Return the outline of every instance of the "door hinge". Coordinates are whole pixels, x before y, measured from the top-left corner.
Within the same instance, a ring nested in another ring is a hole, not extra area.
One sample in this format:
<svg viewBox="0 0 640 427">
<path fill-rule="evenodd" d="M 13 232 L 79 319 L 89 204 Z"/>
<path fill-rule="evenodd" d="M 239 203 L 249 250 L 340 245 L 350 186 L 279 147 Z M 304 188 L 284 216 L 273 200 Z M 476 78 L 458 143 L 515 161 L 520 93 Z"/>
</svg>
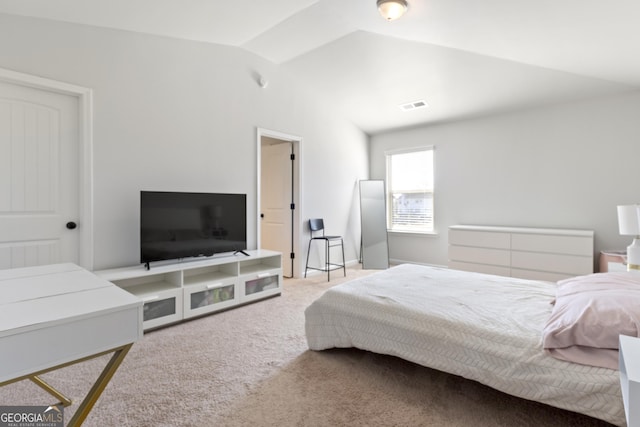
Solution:
<svg viewBox="0 0 640 427">
<path fill-rule="evenodd" d="M 290 154 L 290 160 L 293 160 L 291 161 L 295 160 L 295 154 L 291 153 L 293 154 Z"/>
<path fill-rule="evenodd" d="M 293 210 L 295 210 L 295 204 L 293 203 L 290 204 L 290 209 Z"/>
<path fill-rule="evenodd" d="M 295 259 L 295 253 L 291 252 L 290 254 L 290 258 L 293 259 Z"/>
</svg>

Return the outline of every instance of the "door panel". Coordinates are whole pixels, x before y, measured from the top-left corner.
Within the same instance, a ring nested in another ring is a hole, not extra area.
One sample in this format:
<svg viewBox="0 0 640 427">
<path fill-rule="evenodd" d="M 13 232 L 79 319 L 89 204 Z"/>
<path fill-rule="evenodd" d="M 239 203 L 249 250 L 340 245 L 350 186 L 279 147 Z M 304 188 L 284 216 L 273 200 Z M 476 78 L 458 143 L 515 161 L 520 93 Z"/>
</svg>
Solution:
<svg viewBox="0 0 640 427">
<path fill-rule="evenodd" d="M 78 221 L 79 214 L 78 199 L 78 103 L 76 97 L 0 82 L 0 269 L 64 262 L 78 262 L 78 232 L 66 229 L 65 224 L 70 221 Z"/>
<path fill-rule="evenodd" d="M 263 143 L 261 147 L 261 212 L 263 216 L 261 222 L 261 247 L 283 253 L 283 276 L 292 277 L 291 265 L 289 254 L 292 250 L 291 243 L 292 223 L 290 206 L 292 202 L 291 198 L 292 188 L 291 142 L 285 141 Z"/>
</svg>

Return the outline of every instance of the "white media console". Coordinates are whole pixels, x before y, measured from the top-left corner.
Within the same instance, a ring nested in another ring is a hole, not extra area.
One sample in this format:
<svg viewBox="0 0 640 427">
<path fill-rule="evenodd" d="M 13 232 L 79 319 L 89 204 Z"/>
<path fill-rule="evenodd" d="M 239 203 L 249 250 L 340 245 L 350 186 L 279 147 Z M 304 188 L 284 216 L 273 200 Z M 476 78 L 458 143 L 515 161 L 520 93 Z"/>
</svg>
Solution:
<svg viewBox="0 0 640 427">
<path fill-rule="evenodd" d="M 177 322 L 186 319 L 211 313 L 250 302 L 281 294 L 282 286 L 282 262 L 281 253 L 267 250 L 250 250 L 243 254 L 217 256 L 205 259 L 154 265 L 148 270 L 142 265 L 137 266 L 104 270 L 93 272 L 99 276 L 143 299 L 143 328 L 147 330 Z"/>
</svg>

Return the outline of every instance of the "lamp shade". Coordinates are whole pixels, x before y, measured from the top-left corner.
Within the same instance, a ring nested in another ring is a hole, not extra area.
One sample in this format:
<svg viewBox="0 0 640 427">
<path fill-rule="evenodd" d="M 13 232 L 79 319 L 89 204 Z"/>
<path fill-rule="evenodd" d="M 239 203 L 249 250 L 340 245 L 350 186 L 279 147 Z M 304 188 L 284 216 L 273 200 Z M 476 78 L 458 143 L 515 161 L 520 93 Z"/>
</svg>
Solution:
<svg viewBox="0 0 640 427">
<path fill-rule="evenodd" d="M 618 205 L 617 207 L 619 228 L 619 232 L 621 235 L 625 235 L 640 236 L 640 222 L 639 205 Z"/>
<path fill-rule="evenodd" d="M 389 21 L 395 20 L 400 17 L 404 14 L 406 10 L 408 5 L 406 0 L 377 0 L 377 6 L 380 13 L 383 17 Z"/>
</svg>

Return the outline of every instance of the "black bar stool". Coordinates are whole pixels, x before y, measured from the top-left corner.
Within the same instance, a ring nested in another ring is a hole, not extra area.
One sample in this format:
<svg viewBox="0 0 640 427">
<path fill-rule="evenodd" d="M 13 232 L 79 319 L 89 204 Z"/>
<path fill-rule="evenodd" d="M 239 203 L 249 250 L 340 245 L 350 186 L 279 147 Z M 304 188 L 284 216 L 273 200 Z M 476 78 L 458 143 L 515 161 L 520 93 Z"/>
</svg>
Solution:
<svg viewBox="0 0 640 427">
<path fill-rule="evenodd" d="M 346 278 L 346 269 L 345 265 L 343 239 L 342 236 L 331 236 L 325 235 L 324 224 L 323 219 L 309 219 L 309 225 L 311 236 L 309 243 L 304 277 L 306 278 L 308 269 L 317 270 L 327 272 L 327 279 L 330 280 L 330 271 L 342 268 Z M 311 245 L 314 240 L 323 240 L 325 243 L 325 266 L 322 268 L 309 266 L 309 257 Z M 340 246 L 342 253 L 342 264 L 330 262 L 330 248 Z M 321 233 L 321 235 L 314 235 L 314 233 Z"/>
</svg>

